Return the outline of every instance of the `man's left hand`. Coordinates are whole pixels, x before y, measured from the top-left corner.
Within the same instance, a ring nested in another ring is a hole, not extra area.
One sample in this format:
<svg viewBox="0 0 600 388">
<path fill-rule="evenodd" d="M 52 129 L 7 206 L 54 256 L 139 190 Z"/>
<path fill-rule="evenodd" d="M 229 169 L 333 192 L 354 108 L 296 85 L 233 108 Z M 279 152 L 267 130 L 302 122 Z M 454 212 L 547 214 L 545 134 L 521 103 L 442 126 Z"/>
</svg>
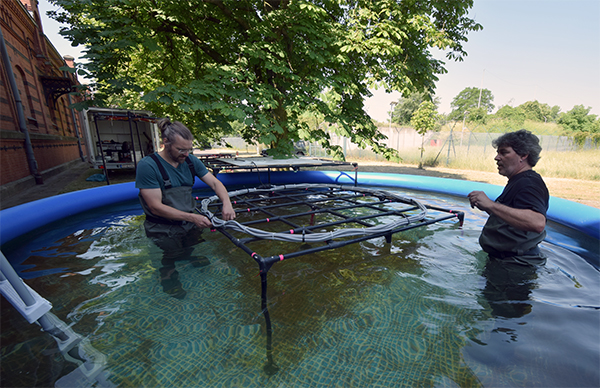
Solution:
<svg viewBox="0 0 600 388">
<path fill-rule="evenodd" d="M 231 220 L 235 219 L 236 215 L 236 213 L 233 208 L 231 204 L 232 203 L 224 203 L 222 207 L 222 219 L 225 221 Z"/>
</svg>

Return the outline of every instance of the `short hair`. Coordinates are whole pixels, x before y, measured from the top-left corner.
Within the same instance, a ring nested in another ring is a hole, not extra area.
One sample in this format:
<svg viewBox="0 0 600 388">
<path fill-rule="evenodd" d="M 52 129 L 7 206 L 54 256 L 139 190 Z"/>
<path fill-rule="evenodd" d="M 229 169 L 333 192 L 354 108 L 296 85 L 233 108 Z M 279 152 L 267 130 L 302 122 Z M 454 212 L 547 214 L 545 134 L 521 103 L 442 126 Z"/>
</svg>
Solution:
<svg viewBox="0 0 600 388">
<path fill-rule="evenodd" d="M 171 122 L 169 118 L 164 118 L 159 120 L 157 124 L 161 132 L 161 139 L 167 139 L 169 143 L 175 142 L 175 136 L 179 135 L 186 140 L 193 140 L 194 138 L 190 130 L 182 123 L 177 121 Z"/>
<path fill-rule="evenodd" d="M 532 167 L 536 165 L 540 158 L 540 154 L 542 147 L 540 146 L 538 137 L 524 129 L 518 130 L 520 131 L 506 133 L 492 141 L 492 145 L 496 148 L 509 146 L 520 156 L 528 155 L 527 160 L 528 164 Z"/>
</svg>

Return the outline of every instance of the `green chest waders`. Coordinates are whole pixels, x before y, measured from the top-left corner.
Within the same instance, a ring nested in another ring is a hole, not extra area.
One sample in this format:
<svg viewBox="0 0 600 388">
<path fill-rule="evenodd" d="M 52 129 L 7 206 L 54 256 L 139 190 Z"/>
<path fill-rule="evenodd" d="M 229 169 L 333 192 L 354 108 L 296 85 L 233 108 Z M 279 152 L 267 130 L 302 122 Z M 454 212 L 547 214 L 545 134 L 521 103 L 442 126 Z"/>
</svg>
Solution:
<svg viewBox="0 0 600 388">
<path fill-rule="evenodd" d="M 540 265 L 545 263 L 546 258 L 540 250 L 538 245 L 546 237 L 546 232 L 538 233 L 520 230 L 511 226 L 495 215 L 490 215 L 482 231 L 479 242 L 485 252 L 487 252 L 490 256 L 503 261 L 527 265 Z"/>
</svg>

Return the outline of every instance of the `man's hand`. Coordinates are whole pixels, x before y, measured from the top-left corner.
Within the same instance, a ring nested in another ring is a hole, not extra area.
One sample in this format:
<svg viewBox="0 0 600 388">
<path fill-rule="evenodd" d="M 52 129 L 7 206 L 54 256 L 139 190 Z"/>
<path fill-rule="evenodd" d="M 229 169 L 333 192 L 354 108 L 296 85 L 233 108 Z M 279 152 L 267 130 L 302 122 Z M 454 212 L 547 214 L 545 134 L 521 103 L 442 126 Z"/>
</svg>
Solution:
<svg viewBox="0 0 600 388">
<path fill-rule="evenodd" d="M 530 231 L 540 233 L 545 229 L 546 221 L 546 217 L 542 214 L 529 209 L 521 209 L 513 208 L 491 200 L 487 196 L 483 191 L 472 191 L 468 196 L 471 206 L 487 212 L 489 215 L 493 214 L 499 217 L 507 223 L 516 228 L 525 231 Z"/>
<path fill-rule="evenodd" d="M 215 176 L 210 173 L 206 173 L 203 177 L 199 178 L 210 187 L 216 194 L 222 203 L 222 219 L 225 221 L 232 220 L 236 217 L 236 213 L 233 209 L 228 193 L 225 187 Z"/>
<path fill-rule="evenodd" d="M 176 221 L 184 221 L 193 223 L 201 228 L 208 228 L 212 227 L 211 221 L 206 217 L 200 214 L 184 212 L 162 203 L 162 191 L 157 188 L 155 189 L 140 189 L 140 194 L 143 198 L 152 213 L 157 216 Z"/>
<path fill-rule="evenodd" d="M 477 208 L 483 211 L 489 212 L 490 207 L 495 203 L 482 191 L 474 191 L 470 193 L 469 192 L 468 197 L 469 201 L 472 208 Z"/>
<path fill-rule="evenodd" d="M 236 213 L 234 210 L 230 201 L 227 201 L 223 203 L 222 208 L 222 219 L 225 221 L 231 220 L 235 219 L 236 215 Z"/>
<path fill-rule="evenodd" d="M 210 228 L 213 226 L 210 220 L 206 217 L 202 215 L 194 213 L 189 213 L 191 217 L 190 221 L 200 228 Z"/>
</svg>

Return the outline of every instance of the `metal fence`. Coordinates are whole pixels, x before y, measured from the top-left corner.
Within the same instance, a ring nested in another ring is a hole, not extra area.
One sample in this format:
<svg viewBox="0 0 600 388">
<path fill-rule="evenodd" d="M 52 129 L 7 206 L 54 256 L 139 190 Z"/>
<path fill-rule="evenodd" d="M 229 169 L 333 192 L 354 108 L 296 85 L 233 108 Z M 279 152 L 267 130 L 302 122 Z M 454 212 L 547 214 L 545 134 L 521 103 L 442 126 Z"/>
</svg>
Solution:
<svg viewBox="0 0 600 388">
<path fill-rule="evenodd" d="M 447 126 L 440 132 L 429 131 L 423 137 L 410 127 L 401 127 L 395 126 L 379 127 L 379 131 L 388 137 L 383 143 L 391 148 L 396 149 L 403 158 L 407 156 L 420 154 L 422 146 L 425 154 L 442 162 L 448 163 L 455 158 L 493 157 L 495 150 L 492 146 L 492 141 L 507 131 L 516 130 L 497 127 L 486 128 L 462 126 L 461 121 Z M 538 132 L 536 135 L 539 139 L 543 150 L 561 152 L 594 149 L 600 149 L 600 145 L 588 139 L 582 144 L 578 144 L 570 137 Z M 378 155 L 369 148 L 363 149 L 352 143 L 345 137 L 331 134 L 331 144 L 340 146 L 347 160 L 356 159 L 364 159 L 383 160 L 382 156 Z M 230 137 L 223 139 L 235 149 L 259 153 L 263 147 L 255 144 L 249 144 L 239 137 Z M 315 142 L 306 142 L 306 147 L 310 156 L 317 157 L 330 157 L 324 148 Z"/>
</svg>

